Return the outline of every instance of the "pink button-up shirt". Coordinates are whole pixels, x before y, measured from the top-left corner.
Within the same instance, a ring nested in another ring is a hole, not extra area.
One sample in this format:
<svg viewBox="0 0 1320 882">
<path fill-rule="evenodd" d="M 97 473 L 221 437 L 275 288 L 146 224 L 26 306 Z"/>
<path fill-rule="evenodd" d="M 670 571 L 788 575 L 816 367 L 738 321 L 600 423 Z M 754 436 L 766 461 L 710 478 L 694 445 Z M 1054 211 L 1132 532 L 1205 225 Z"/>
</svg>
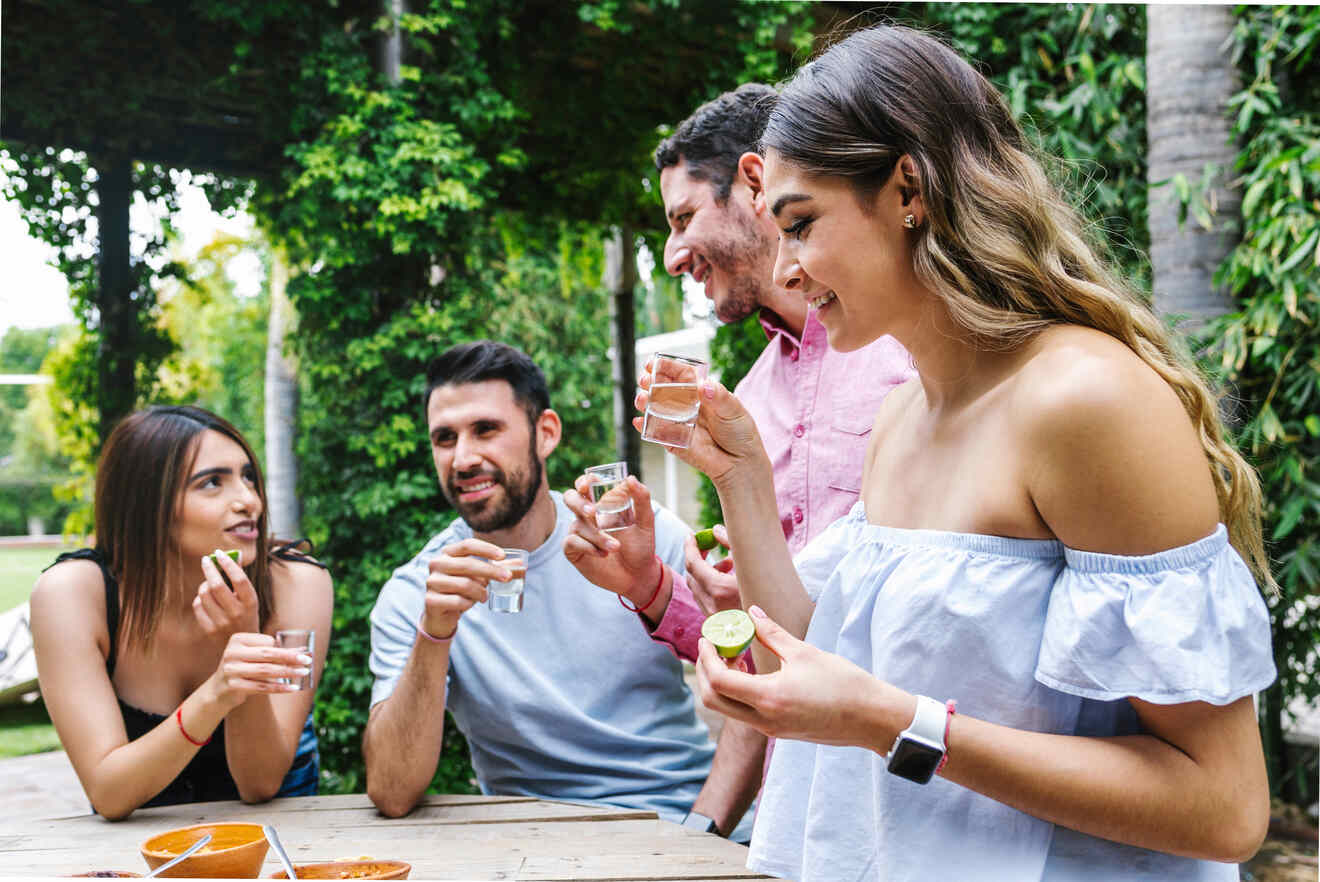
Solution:
<svg viewBox="0 0 1320 882">
<path fill-rule="evenodd" d="M 829 348 L 825 330 L 812 310 L 808 315 L 800 341 L 771 314 L 762 313 L 761 322 L 770 342 L 734 392 L 753 417 L 772 465 L 780 523 L 792 554 L 797 555 L 812 537 L 849 511 L 860 495 L 864 459 L 872 424 L 880 402 L 894 387 L 915 376 L 915 369 L 904 347 L 887 335 L 856 351 L 845 353 Z M 652 634 L 653 639 L 669 644 L 680 657 L 694 661 L 703 615 L 683 577 L 675 574 L 672 598 L 661 621 Z"/>
</svg>

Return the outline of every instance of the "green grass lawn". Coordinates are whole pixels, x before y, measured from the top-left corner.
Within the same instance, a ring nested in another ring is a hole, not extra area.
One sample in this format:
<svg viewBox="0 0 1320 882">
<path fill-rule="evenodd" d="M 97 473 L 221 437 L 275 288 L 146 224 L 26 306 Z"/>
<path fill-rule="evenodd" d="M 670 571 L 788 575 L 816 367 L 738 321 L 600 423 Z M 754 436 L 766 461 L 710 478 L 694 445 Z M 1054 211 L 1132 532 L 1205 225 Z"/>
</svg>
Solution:
<svg viewBox="0 0 1320 882">
<path fill-rule="evenodd" d="M 42 701 L 0 708 L 0 759 L 60 749 L 61 745 Z"/>
<path fill-rule="evenodd" d="M 60 743 L 42 702 L 0 707 L 0 759 L 59 749 Z M 66 548 L 0 548 L 0 613 L 26 601 L 41 570 Z"/>
<path fill-rule="evenodd" d="M 0 612 L 10 609 L 28 599 L 32 588 L 42 569 L 50 564 L 60 552 L 73 549 L 69 548 L 0 548 Z"/>
</svg>

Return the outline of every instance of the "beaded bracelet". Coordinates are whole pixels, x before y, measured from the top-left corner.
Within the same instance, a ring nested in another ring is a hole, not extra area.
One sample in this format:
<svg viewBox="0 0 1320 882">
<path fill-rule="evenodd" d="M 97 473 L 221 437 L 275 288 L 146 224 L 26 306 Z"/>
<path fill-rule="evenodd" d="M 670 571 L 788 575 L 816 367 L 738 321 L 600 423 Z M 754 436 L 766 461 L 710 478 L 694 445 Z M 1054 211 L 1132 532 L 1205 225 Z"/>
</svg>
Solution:
<svg viewBox="0 0 1320 882">
<path fill-rule="evenodd" d="M 647 609 L 654 603 L 658 596 L 663 583 L 665 572 L 665 567 L 663 563 L 657 555 L 653 555 L 655 562 L 660 565 L 660 575 L 654 590 L 651 596 L 646 603 L 640 606 L 629 606 L 622 594 L 618 595 L 619 601 L 624 608 L 635 613 L 640 613 Z"/>
<path fill-rule="evenodd" d="M 457 624 L 452 632 L 448 635 L 444 637 L 435 637 L 426 631 L 423 623 L 424 619 L 424 612 L 419 618 L 417 625 L 418 630 L 421 636 L 433 643 L 441 644 L 450 642 L 456 634 L 457 630 Z"/>
<path fill-rule="evenodd" d="M 179 729 L 185 739 L 191 744 L 198 747 L 202 747 L 210 743 L 211 739 L 210 737 L 203 741 L 198 741 L 194 739 L 187 733 L 182 720 L 182 706 L 180 705 L 176 711 L 176 718 Z"/>
</svg>

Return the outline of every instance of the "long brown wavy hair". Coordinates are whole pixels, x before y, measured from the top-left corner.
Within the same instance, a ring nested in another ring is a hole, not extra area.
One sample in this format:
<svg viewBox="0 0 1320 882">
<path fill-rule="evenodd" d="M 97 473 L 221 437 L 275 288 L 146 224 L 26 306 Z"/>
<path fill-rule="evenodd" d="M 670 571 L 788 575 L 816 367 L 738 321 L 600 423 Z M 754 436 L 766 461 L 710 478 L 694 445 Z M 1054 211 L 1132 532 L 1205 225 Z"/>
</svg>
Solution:
<svg viewBox="0 0 1320 882">
<path fill-rule="evenodd" d="M 262 510 L 257 520 L 257 555 L 244 569 L 259 596 L 259 621 L 266 622 L 274 609 L 270 570 L 270 540 L 267 534 L 266 496 L 258 459 L 236 428 L 220 417 L 194 406 L 154 406 L 129 414 L 116 425 L 105 443 L 98 462 L 94 507 L 96 546 L 120 586 L 121 614 L 118 632 L 122 642 L 149 649 L 169 598 L 167 575 L 173 562 L 177 572 L 183 564 L 172 538 L 173 526 L 197 452 L 202 432 L 215 430 L 240 445 L 252 466 Z"/>
<path fill-rule="evenodd" d="M 1230 538 L 1262 586 L 1275 589 L 1261 533 L 1261 491 L 1255 471 L 1226 439 L 1215 395 L 1191 358 L 1134 290 L 1107 266 L 1087 240 L 1079 215 L 1053 185 L 998 91 L 953 50 L 931 36 L 904 27 L 877 26 L 852 34 L 800 69 L 781 91 L 762 137 L 762 145 L 810 173 L 848 179 L 861 199 L 873 196 L 887 182 L 900 158 L 908 154 L 916 165 L 926 218 L 913 255 L 916 276 L 947 305 L 952 317 L 989 348 L 1014 348 L 1050 325 L 1068 323 L 1094 328 L 1122 341 L 1173 388 L 1198 431 Z"/>
</svg>

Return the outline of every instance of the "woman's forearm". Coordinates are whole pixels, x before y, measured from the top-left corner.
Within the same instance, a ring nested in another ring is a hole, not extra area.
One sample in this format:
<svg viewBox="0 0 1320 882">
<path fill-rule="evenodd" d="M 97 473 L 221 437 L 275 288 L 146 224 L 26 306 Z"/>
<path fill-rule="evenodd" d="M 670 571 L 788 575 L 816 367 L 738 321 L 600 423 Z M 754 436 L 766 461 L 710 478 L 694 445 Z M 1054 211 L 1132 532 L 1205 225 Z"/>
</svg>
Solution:
<svg viewBox="0 0 1320 882">
<path fill-rule="evenodd" d="M 269 695 L 252 695 L 226 717 L 225 736 L 226 757 L 229 769 L 242 800 L 250 803 L 268 801 L 277 794 L 293 762 L 305 720 L 305 716 L 293 727 L 277 713 Z"/>
<path fill-rule="evenodd" d="M 716 485 L 730 540 L 736 559 L 739 589 L 744 607 L 756 604 L 795 636 L 804 637 L 814 608 L 796 572 L 780 523 L 769 461 L 762 457 L 758 461 L 724 475 Z M 761 657 L 757 655 L 758 670 L 770 671 L 761 667 Z"/>
<path fill-rule="evenodd" d="M 1268 821 L 1268 795 L 1263 766 L 1257 770 L 1246 758 L 1255 734 L 1250 698 L 1226 707 L 1183 705 L 1183 725 L 1199 731 L 1178 746 L 1152 734 L 1109 737 L 1087 737 L 1022 731 L 956 713 L 949 722 L 948 760 L 940 776 L 1033 816 L 1090 835 L 1143 848 L 1200 859 L 1230 862 L 1248 859 L 1261 844 Z M 867 746 L 880 753 L 888 752 L 897 734 L 891 723 L 876 727 Z"/>
<path fill-rule="evenodd" d="M 157 795 L 173 782 L 198 752 L 199 744 L 208 741 L 225 716 L 229 708 L 213 696 L 202 695 L 200 689 L 184 701 L 180 709 L 143 735 L 110 751 L 83 776 L 84 789 L 94 809 L 109 820 L 123 819 Z"/>
</svg>

